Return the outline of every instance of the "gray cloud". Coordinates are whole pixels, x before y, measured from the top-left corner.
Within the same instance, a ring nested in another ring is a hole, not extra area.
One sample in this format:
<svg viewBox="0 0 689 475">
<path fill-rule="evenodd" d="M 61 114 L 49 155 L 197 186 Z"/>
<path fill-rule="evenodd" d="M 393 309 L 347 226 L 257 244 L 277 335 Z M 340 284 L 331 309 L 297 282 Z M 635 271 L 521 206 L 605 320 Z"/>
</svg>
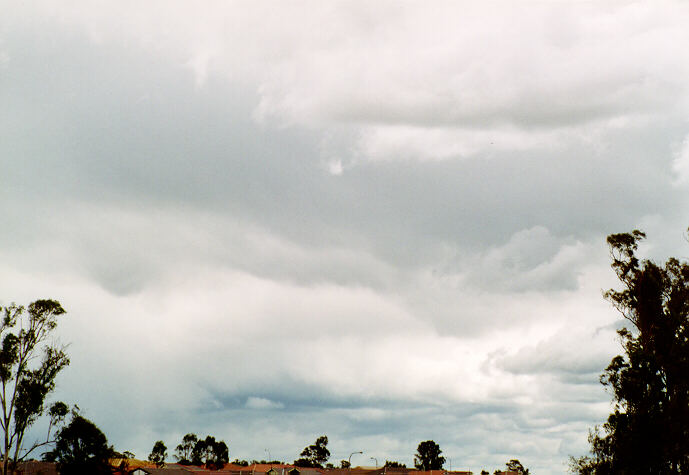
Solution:
<svg viewBox="0 0 689 475">
<path fill-rule="evenodd" d="M 614 337 L 613 329 L 608 327 L 606 331 L 587 332 L 581 335 L 576 335 L 577 328 L 565 327 L 558 333 L 534 346 L 521 348 L 516 354 L 500 358 L 496 363 L 501 367 L 510 372 L 517 374 L 531 374 L 546 373 L 560 375 L 570 381 L 575 375 L 589 376 L 588 381 L 591 381 L 591 373 L 600 374 L 615 353 L 615 349 L 609 343 Z M 588 346 L 588 352 L 584 354 L 578 354 L 577 349 L 579 342 L 587 338 L 591 341 Z"/>
<path fill-rule="evenodd" d="M 274 457 L 291 460 L 320 434 L 328 434 L 337 461 L 357 449 L 377 458 L 410 461 L 419 440 L 436 439 L 456 468 L 493 470 L 516 456 L 537 473 L 561 473 L 566 456 L 586 451 L 586 429 L 603 420 L 610 407 L 596 377 L 618 348 L 614 332 L 616 317 L 599 292 L 616 284 L 608 268 L 604 235 L 640 227 L 650 234 L 642 252 L 657 259 L 686 253 L 682 232 L 686 225 L 686 83 L 680 54 L 667 46 L 684 40 L 685 7 L 675 3 L 652 9 L 639 4 L 513 7 L 440 5 L 431 11 L 420 5 L 323 4 L 285 10 L 264 3 L 238 9 L 217 3 L 198 10 L 185 5 L 62 5 L 13 5 L 0 23 L 0 214 L 5 232 L 0 234 L 0 277 L 8 300 L 26 302 L 44 295 L 60 299 L 70 312 L 59 330 L 74 362 L 61 379 L 56 396 L 78 403 L 106 432 L 117 447 L 145 456 L 156 439 L 174 446 L 185 432 L 210 433 L 229 441 L 231 457 L 261 458 L 267 445 Z"/>
</svg>

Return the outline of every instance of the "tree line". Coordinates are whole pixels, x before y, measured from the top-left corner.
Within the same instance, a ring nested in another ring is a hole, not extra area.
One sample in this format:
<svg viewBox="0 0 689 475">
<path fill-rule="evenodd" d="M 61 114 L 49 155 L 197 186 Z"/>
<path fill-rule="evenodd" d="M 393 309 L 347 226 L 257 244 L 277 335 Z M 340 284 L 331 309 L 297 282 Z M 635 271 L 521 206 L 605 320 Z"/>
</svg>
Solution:
<svg viewBox="0 0 689 475">
<path fill-rule="evenodd" d="M 224 464 L 228 463 L 228 453 L 227 446 L 223 441 L 219 442 L 221 449 L 216 452 L 205 452 L 207 459 L 200 456 L 204 449 L 215 443 L 215 439 L 209 435 L 205 440 L 197 438 L 196 434 L 190 433 L 182 437 L 182 442 L 176 446 L 174 457 L 178 463 L 186 465 L 203 465 L 210 469 L 222 468 Z M 293 463 L 296 467 L 329 469 L 336 468 L 334 464 L 328 462 L 330 454 L 328 447 L 328 437 L 324 435 L 317 438 L 314 443 L 304 448 L 297 459 Z M 442 470 L 446 461 L 438 444 L 432 440 L 428 440 L 419 443 L 414 458 L 414 468 L 418 470 Z M 155 444 L 147 459 L 160 467 L 164 466 L 168 453 L 164 442 L 159 440 Z M 528 475 L 529 471 L 515 458 L 506 463 L 507 471 L 513 471 L 519 474 Z M 254 464 L 286 464 L 279 460 L 255 460 L 251 461 L 235 459 L 232 463 L 236 465 L 247 466 Z M 382 468 L 406 468 L 406 464 L 396 461 L 386 460 Z M 350 468 L 350 460 L 340 460 L 338 468 Z M 484 469 L 481 474 L 489 474 Z"/>
<path fill-rule="evenodd" d="M 67 312 L 57 300 L 35 300 L 26 307 L 13 304 L 0 308 L 2 312 L 0 358 L 0 426 L 3 436 L 2 475 L 13 473 L 19 463 L 43 449 L 43 460 L 56 462 L 61 474 L 109 474 L 114 472 L 109 460 L 116 458 L 124 460 L 120 469 L 126 468 L 126 460 L 135 457 L 130 451 L 118 452 L 109 444 L 106 436 L 94 423 L 83 416 L 77 405 L 70 406 L 60 401 L 47 405 L 47 397 L 54 390 L 56 377 L 70 362 L 63 345 L 58 345 L 50 339 L 51 333 L 57 326 L 58 318 Z M 200 439 L 196 434 L 190 433 L 185 435 L 175 449 L 174 457 L 178 464 L 204 466 L 211 470 L 219 469 L 229 462 L 229 449 L 226 443 L 210 435 Z M 302 450 L 294 465 L 300 467 L 335 468 L 329 461 L 328 437 L 323 435 Z M 438 470 L 443 468 L 445 461 L 439 446 L 432 440 L 420 442 L 413 460 L 416 469 L 423 470 Z M 42 416 L 48 416 L 48 426 L 45 439 L 26 445 L 24 440 L 27 430 Z M 159 466 L 164 465 L 168 454 L 164 441 L 156 441 L 147 459 Z M 386 460 L 384 468 L 406 468 L 404 463 Z M 340 460 L 340 468 L 349 468 L 349 460 Z M 234 460 L 237 465 L 250 465 L 246 460 Z M 267 463 L 278 463 L 278 461 L 260 461 Z"/>
</svg>

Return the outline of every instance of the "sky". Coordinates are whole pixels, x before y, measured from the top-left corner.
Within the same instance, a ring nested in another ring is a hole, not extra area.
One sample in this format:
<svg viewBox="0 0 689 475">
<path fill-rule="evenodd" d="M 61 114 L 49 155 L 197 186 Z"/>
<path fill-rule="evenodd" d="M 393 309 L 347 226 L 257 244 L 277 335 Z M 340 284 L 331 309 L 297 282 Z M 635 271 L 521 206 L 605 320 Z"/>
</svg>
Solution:
<svg viewBox="0 0 689 475">
<path fill-rule="evenodd" d="M 417 443 L 431 438 L 441 446 L 449 468 L 491 472 L 515 457 L 538 475 L 565 473 L 568 456 L 587 453 L 587 430 L 607 419 L 611 397 L 597 380 L 612 356 L 622 352 L 615 332 L 622 319 L 602 297 L 603 290 L 617 286 L 605 241 L 607 234 L 642 229 L 649 235 L 640 253 L 661 262 L 669 256 L 686 257 L 689 202 L 689 4 L 682 2 L 489 2 L 333 1 L 243 2 L 107 1 L 0 2 L 0 306 L 54 297 L 67 309 L 55 340 L 67 344 L 72 364 L 60 376 L 53 398 L 77 404 L 119 450 L 129 450 L 145 460 L 155 441 L 164 440 L 170 453 L 188 431 L 226 440 L 231 459 L 274 458 L 291 462 L 320 435 L 327 435 L 334 464 L 351 455 L 354 466 L 397 460 L 412 466 Z"/>
</svg>

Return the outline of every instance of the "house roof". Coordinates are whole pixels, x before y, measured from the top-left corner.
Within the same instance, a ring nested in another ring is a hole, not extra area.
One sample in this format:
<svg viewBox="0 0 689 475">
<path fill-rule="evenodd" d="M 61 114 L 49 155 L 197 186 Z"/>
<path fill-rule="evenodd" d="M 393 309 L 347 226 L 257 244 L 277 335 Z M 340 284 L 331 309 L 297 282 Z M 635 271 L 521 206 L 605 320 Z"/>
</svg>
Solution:
<svg viewBox="0 0 689 475">
<path fill-rule="evenodd" d="M 132 459 L 124 458 L 112 458 L 108 460 L 111 466 L 116 468 L 121 466 L 122 463 L 125 463 L 129 468 L 131 470 L 138 468 L 156 468 L 155 463 L 146 460 L 142 460 L 131 458 Z"/>
<path fill-rule="evenodd" d="M 247 471 L 261 472 L 265 473 L 272 468 L 277 470 L 284 469 L 291 469 L 296 467 L 290 464 L 252 464 L 245 467 L 240 467 L 243 471 Z M 296 468 L 301 471 L 301 468 Z"/>
<path fill-rule="evenodd" d="M 223 470 L 242 471 L 246 471 L 248 468 L 248 466 L 245 466 L 232 463 L 228 463 L 224 465 Z"/>
<path fill-rule="evenodd" d="M 140 470 L 147 474 L 152 475 L 185 475 L 189 473 L 188 471 L 182 468 L 178 467 L 166 467 L 160 468 L 152 467 L 137 467 L 133 470 Z"/>
<path fill-rule="evenodd" d="M 18 464 L 18 473 L 21 473 L 23 475 L 57 475 L 58 473 L 56 465 L 54 462 L 30 461 L 26 461 Z"/>
<path fill-rule="evenodd" d="M 290 471 L 295 469 L 299 471 L 299 475 L 422 475 L 471 475 L 471 471 L 456 471 L 436 470 L 424 471 L 411 468 L 387 468 L 383 467 L 376 469 L 369 467 L 337 468 L 325 469 L 306 467 L 296 467 L 291 464 L 255 464 L 244 466 L 229 463 L 219 470 L 210 470 L 203 466 L 184 465 L 169 463 L 162 468 L 157 468 L 152 462 L 133 459 L 127 459 L 130 470 L 141 469 L 146 473 L 153 475 L 191 473 L 195 475 L 264 475 L 272 469 L 279 475 L 288 475 Z M 112 459 L 111 464 L 116 467 L 123 459 Z M 501 475 L 518 475 L 514 472 L 501 472 Z"/>
</svg>

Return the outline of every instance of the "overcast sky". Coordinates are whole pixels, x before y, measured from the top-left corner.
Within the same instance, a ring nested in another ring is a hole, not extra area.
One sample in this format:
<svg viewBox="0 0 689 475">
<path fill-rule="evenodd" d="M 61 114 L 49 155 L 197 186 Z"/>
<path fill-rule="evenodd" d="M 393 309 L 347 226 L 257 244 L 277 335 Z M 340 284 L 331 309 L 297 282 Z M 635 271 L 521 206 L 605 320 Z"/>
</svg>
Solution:
<svg viewBox="0 0 689 475">
<path fill-rule="evenodd" d="M 657 259 L 689 255 L 684 235 L 689 209 L 689 4 L 678 2 L 432 2 L 213 2 L 164 2 L 0 2 L 0 305 L 55 297 L 69 311 L 59 326 L 60 341 L 68 342 L 72 365 L 61 375 L 55 397 L 78 404 L 118 448 L 145 458 L 160 438 L 171 451 L 189 431 L 226 440 L 232 460 L 273 457 L 291 462 L 318 436 L 327 434 L 334 464 L 354 453 L 355 466 L 396 459 L 409 465 L 419 441 L 435 439 L 454 469 L 494 470 L 517 457 L 537 475 L 564 473 L 568 456 L 587 452 L 587 429 L 608 417 L 610 397 L 598 383 L 598 375 L 620 348 L 614 331 L 621 319 L 600 294 L 616 284 L 604 240 L 607 234 L 640 228 L 650 235 L 644 254 Z"/>
</svg>

